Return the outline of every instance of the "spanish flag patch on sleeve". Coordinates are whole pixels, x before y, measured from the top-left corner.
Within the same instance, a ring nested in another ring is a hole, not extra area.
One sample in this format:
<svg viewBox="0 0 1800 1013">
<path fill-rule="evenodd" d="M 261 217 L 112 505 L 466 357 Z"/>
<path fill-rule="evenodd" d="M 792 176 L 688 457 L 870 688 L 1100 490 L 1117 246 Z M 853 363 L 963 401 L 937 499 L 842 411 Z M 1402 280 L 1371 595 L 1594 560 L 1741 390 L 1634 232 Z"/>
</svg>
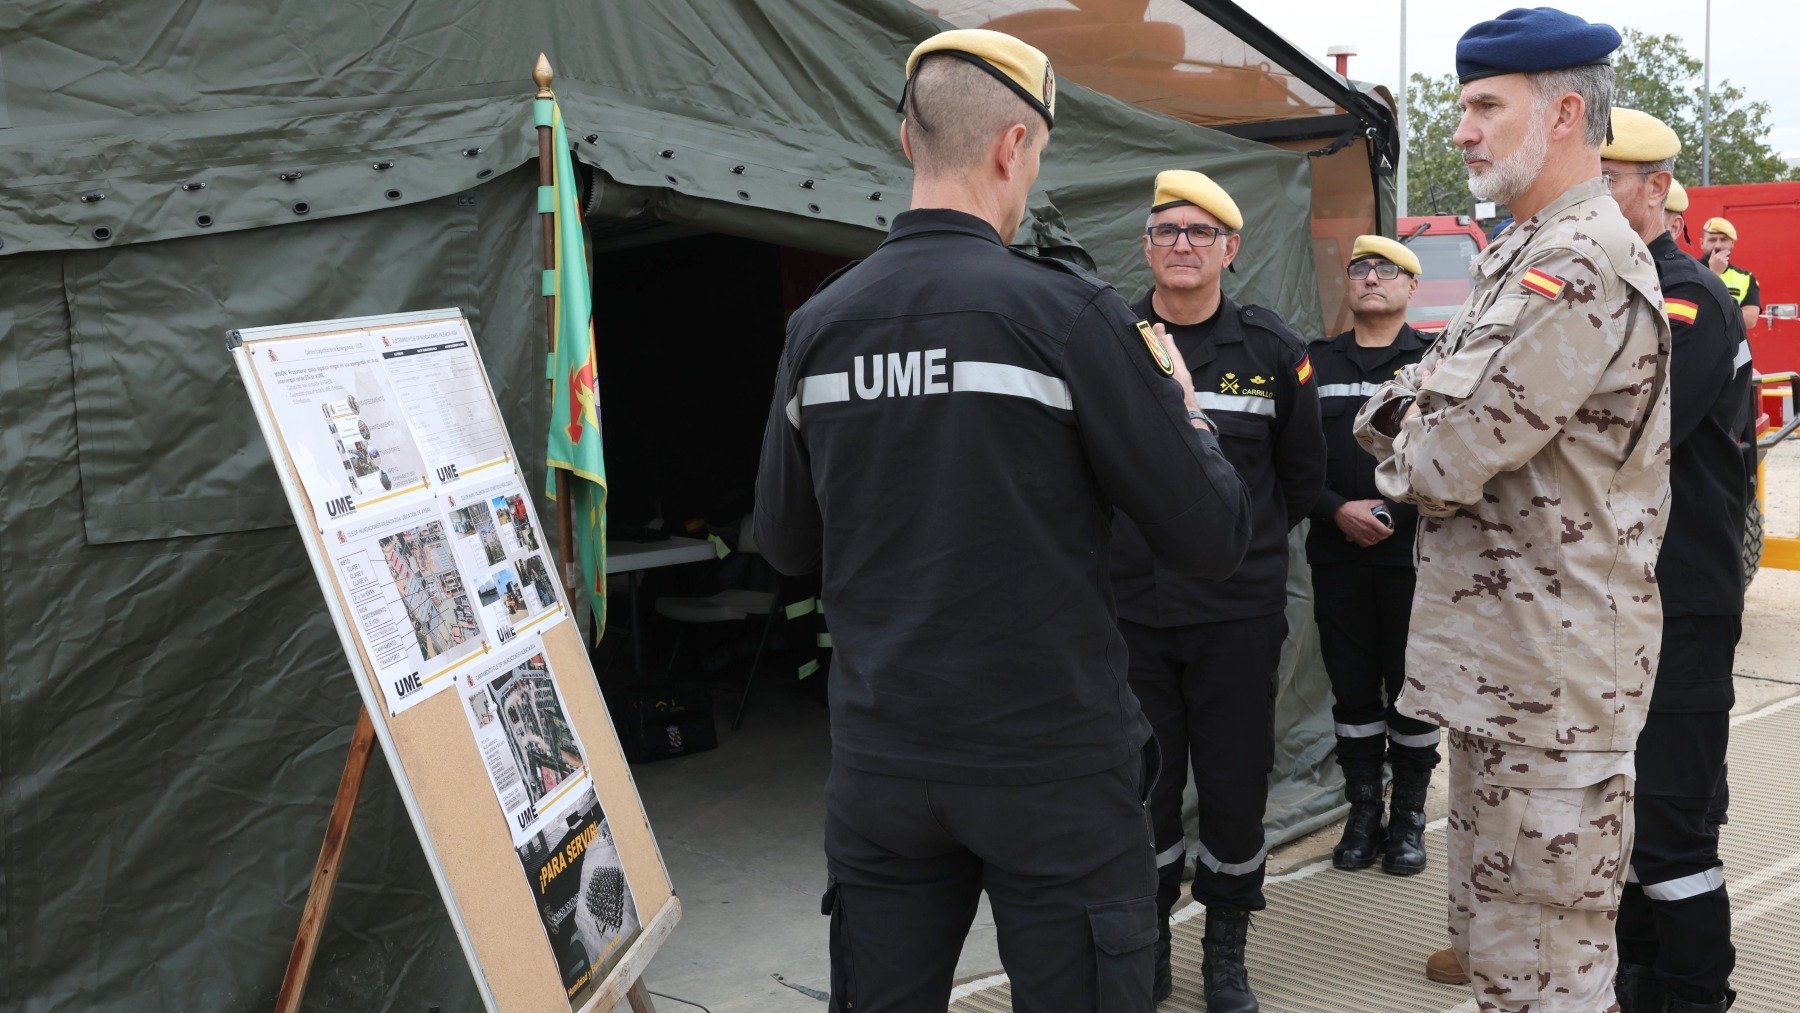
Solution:
<svg viewBox="0 0 1800 1013">
<path fill-rule="evenodd" d="M 1309 354 L 1303 354 L 1302 360 L 1296 365 L 1295 370 L 1298 383 L 1304 384 L 1310 380 L 1313 374 L 1313 370 L 1310 362 L 1310 358 Z"/>
<path fill-rule="evenodd" d="M 1678 299 L 1666 298 L 1665 303 L 1666 314 L 1672 323 L 1678 322 L 1689 325 L 1694 325 L 1697 319 L 1698 305 L 1690 301 Z"/>
<path fill-rule="evenodd" d="M 1544 296 L 1554 301 L 1559 297 L 1566 283 L 1560 278 L 1532 267 L 1527 270 L 1519 283 L 1528 290 Z"/>
</svg>

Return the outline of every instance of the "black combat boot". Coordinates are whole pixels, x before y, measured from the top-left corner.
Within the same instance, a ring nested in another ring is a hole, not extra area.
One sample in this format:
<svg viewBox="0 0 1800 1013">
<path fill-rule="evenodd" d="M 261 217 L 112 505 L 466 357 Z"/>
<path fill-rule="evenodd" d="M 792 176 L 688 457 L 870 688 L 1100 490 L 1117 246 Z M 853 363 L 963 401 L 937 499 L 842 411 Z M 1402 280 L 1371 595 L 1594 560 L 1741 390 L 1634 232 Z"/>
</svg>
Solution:
<svg viewBox="0 0 1800 1013">
<path fill-rule="evenodd" d="M 1205 932 L 1203 938 L 1203 971 L 1205 999 L 1210 1013 L 1258 1013 L 1260 1006 L 1248 985 L 1245 952 L 1250 913 L 1240 909 L 1207 907 L 1205 918 Z"/>
<path fill-rule="evenodd" d="M 1424 807 L 1431 769 L 1406 767 L 1395 769 L 1386 842 L 1382 860 L 1382 870 L 1390 875 L 1410 876 L 1422 872 L 1428 862 L 1423 842 L 1425 823 Z"/>
<path fill-rule="evenodd" d="M 1615 994 L 1621 1013 L 1662 1013 L 1665 1001 L 1665 992 L 1660 982 L 1656 979 L 1652 968 L 1647 965 L 1622 962 L 1618 967 L 1615 978 Z"/>
<path fill-rule="evenodd" d="M 1383 838 L 1382 817 L 1382 789 L 1380 771 L 1378 767 L 1371 771 L 1366 769 L 1346 770 L 1345 796 L 1351 807 L 1340 842 L 1334 849 L 1332 859 L 1334 868 L 1341 870 L 1359 870 L 1372 866 L 1380 853 Z"/>
<path fill-rule="evenodd" d="M 1667 996 L 1666 1004 L 1662 1009 L 1668 1013 L 1724 1013 L 1735 1003 L 1736 992 L 1727 988 L 1723 996 L 1706 1002 L 1691 1002 L 1671 994 Z"/>
<path fill-rule="evenodd" d="M 1171 939 L 1165 936 L 1156 942 L 1154 953 L 1153 1002 L 1159 1004 L 1171 996 L 1172 992 Z"/>
</svg>

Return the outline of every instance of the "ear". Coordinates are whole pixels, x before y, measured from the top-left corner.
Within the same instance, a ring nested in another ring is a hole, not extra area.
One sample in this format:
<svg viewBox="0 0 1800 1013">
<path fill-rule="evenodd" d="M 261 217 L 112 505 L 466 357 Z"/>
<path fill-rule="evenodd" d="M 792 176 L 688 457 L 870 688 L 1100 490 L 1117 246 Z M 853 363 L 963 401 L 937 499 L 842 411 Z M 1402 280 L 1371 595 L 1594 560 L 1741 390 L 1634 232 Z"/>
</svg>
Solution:
<svg viewBox="0 0 1800 1013">
<path fill-rule="evenodd" d="M 994 165 L 1002 179 L 1010 181 L 1020 173 L 1027 129 L 1023 124 L 1015 123 L 1000 133 L 992 150 Z"/>
<path fill-rule="evenodd" d="M 1578 93 L 1568 92 L 1559 97 L 1552 107 L 1555 117 L 1550 126 L 1550 140 L 1561 141 L 1573 136 L 1579 138 L 1585 135 L 1585 101 Z"/>
<path fill-rule="evenodd" d="M 1673 177 L 1671 172 L 1658 171 L 1645 177 L 1647 198 L 1652 202 L 1652 206 L 1662 213 L 1662 209 L 1667 197 Z"/>
<path fill-rule="evenodd" d="M 1149 235 L 1147 233 L 1141 237 L 1141 242 L 1146 262 L 1148 264 L 1152 263 L 1152 246 Z"/>
<path fill-rule="evenodd" d="M 910 144 L 909 127 L 909 120 L 903 118 L 900 125 L 899 135 L 903 152 L 909 163 L 913 163 L 914 159 Z"/>
<path fill-rule="evenodd" d="M 1410 279 L 1408 289 L 1408 293 L 1409 299 L 1416 294 L 1419 282 L 1418 278 L 1414 276 L 1409 276 Z"/>
<path fill-rule="evenodd" d="M 1222 266 L 1228 268 L 1235 260 L 1240 249 L 1241 237 L 1238 233 L 1232 233 L 1226 239 L 1226 246 Z"/>
</svg>

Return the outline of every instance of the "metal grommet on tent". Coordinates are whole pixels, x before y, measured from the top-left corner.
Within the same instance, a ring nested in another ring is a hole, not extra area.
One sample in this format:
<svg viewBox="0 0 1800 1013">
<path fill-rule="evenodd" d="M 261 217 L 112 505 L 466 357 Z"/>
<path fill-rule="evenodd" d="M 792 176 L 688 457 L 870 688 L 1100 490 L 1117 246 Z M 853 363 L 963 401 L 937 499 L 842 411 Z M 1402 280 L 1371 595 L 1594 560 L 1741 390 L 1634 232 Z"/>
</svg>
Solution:
<svg viewBox="0 0 1800 1013">
<path fill-rule="evenodd" d="M 679 181 L 678 182 L 677 178 L 669 175 L 665 175 L 665 179 L 669 184 L 673 185 L 677 185 Z"/>
<path fill-rule="evenodd" d="M 376 171 L 383 171 L 393 167 L 395 163 L 391 160 L 381 160 L 372 163 L 371 168 Z"/>
<path fill-rule="evenodd" d="M 878 201 L 882 200 L 882 193 L 879 191 L 875 191 L 869 194 L 868 199 L 872 201 Z"/>
<path fill-rule="evenodd" d="M 888 225 L 888 220 L 886 216 L 878 215 L 876 219 L 877 224 L 884 226 Z"/>
<path fill-rule="evenodd" d="M 813 189 L 815 186 L 815 181 L 812 179 L 806 179 L 801 185 L 802 188 L 807 189 Z"/>
<path fill-rule="evenodd" d="M 196 216 L 195 222 L 197 226 L 204 228 L 210 228 L 214 223 L 214 218 L 210 214 L 202 213 Z"/>
<path fill-rule="evenodd" d="M 295 170 L 279 173 L 278 178 L 283 181 L 292 182 L 301 179 L 303 175 L 302 171 Z"/>
<path fill-rule="evenodd" d="M 398 189 L 388 189 L 384 195 L 386 199 L 391 201 L 398 200 L 402 197 L 402 192 Z"/>
<path fill-rule="evenodd" d="M 590 133 L 584 136 L 585 143 L 596 144 L 599 139 L 599 133 Z"/>
<path fill-rule="evenodd" d="M 203 181 L 187 181 L 182 183 L 182 190 L 190 192 L 206 189 L 207 183 Z"/>
<path fill-rule="evenodd" d="M 809 204 L 808 207 L 811 212 L 816 213 L 820 213 L 821 210 L 819 205 L 815 204 Z"/>
<path fill-rule="evenodd" d="M 473 158 L 477 156 L 482 152 L 482 148 L 478 147 L 469 147 L 462 150 L 461 154 L 465 157 Z"/>
<path fill-rule="evenodd" d="M 476 174 L 478 179 L 485 179 L 493 174 L 493 169 L 483 169 Z"/>
<path fill-rule="evenodd" d="M 80 200 L 84 203 L 95 203 L 106 199 L 106 193 L 99 191 L 90 191 L 82 194 Z"/>
<path fill-rule="evenodd" d="M 741 175 L 745 173 L 746 169 L 745 165 L 739 164 L 741 165 L 735 165 L 731 170 L 732 173 Z"/>
<path fill-rule="evenodd" d="M 750 196 L 747 191 L 741 190 L 737 191 L 737 195 L 740 200 L 748 200 Z"/>
<path fill-rule="evenodd" d="M 293 213 L 297 215 L 307 215 L 310 211 L 310 203 L 303 201 L 293 203 L 292 208 Z"/>
<path fill-rule="evenodd" d="M 97 226 L 92 231 L 92 235 L 95 240 L 102 241 L 109 240 L 112 236 L 112 231 L 109 227 L 103 226 Z"/>
</svg>

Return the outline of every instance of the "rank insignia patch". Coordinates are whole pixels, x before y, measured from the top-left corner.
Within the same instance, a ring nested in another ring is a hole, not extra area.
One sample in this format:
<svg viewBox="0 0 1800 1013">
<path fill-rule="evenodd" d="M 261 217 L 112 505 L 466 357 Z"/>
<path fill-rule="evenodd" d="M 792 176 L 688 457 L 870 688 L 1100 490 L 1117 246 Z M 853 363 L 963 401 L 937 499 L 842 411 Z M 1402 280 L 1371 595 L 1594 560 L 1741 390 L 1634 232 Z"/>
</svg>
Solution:
<svg viewBox="0 0 1800 1013">
<path fill-rule="evenodd" d="M 1665 310 L 1671 322 L 1678 322 L 1690 325 L 1694 324 L 1697 319 L 1698 305 L 1693 302 L 1677 299 L 1665 299 Z"/>
<path fill-rule="evenodd" d="M 1157 337 L 1151 325 L 1144 321 L 1138 321 L 1136 325 L 1153 359 L 1163 374 L 1169 376 L 1173 375 L 1173 361 Z"/>
<path fill-rule="evenodd" d="M 1566 284 L 1563 280 L 1540 270 L 1533 268 L 1527 270 L 1519 283 L 1528 290 L 1544 296 L 1554 301 L 1559 297 Z"/>
</svg>

